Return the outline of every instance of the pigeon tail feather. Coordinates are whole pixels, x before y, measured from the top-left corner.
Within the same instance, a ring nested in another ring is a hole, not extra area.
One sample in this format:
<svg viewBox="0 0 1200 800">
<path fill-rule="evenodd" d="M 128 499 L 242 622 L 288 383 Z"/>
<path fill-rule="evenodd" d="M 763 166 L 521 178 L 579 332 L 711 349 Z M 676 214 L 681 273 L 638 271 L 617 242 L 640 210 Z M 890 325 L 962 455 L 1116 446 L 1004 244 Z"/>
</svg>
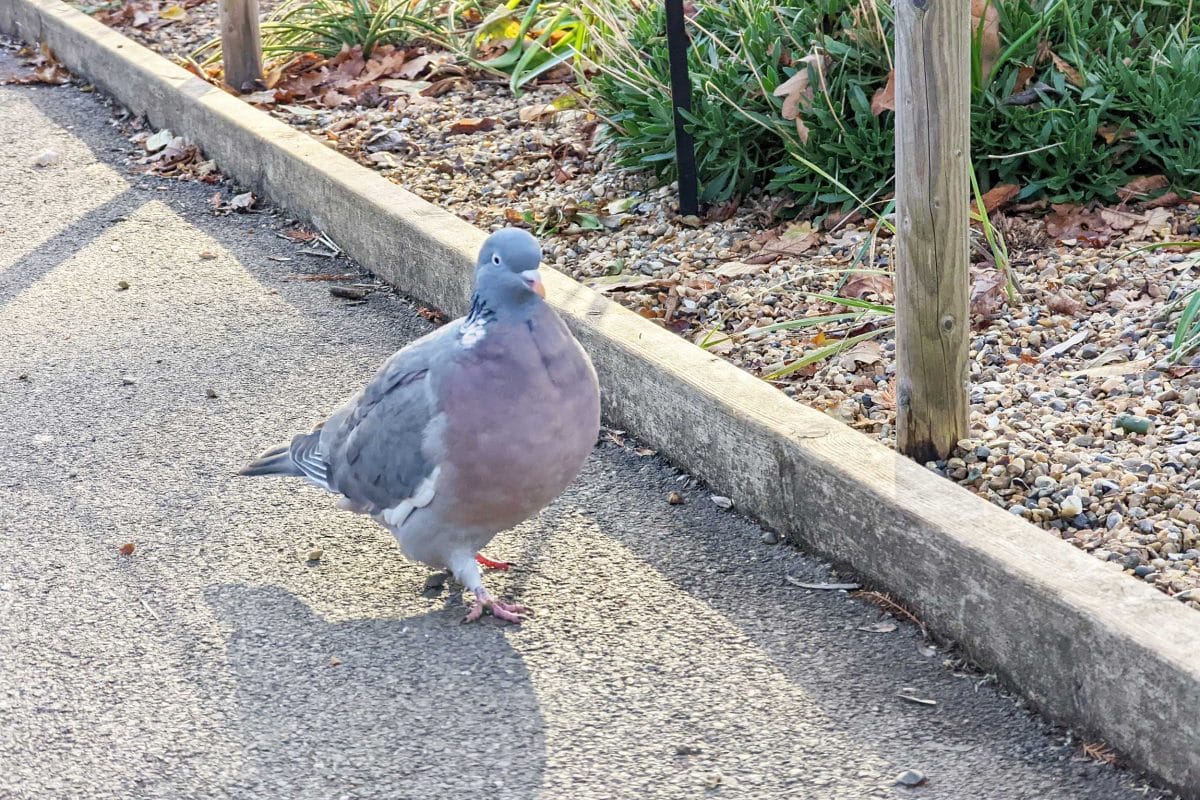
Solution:
<svg viewBox="0 0 1200 800">
<path fill-rule="evenodd" d="M 264 452 L 257 458 L 239 470 L 238 474 L 246 476 L 265 476 L 269 475 L 302 477 L 303 473 L 292 459 L 290 451 L 290 444 L 284 444 L 272 448 Z"/>
</svg>

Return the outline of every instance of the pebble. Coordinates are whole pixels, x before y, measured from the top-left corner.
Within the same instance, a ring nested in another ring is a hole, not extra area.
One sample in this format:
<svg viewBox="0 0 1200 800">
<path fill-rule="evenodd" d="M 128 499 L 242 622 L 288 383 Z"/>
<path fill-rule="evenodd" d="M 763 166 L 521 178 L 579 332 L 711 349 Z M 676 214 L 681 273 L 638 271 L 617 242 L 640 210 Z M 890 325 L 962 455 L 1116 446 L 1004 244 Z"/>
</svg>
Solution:
<svg viewBox="0 0 1200 800">
<path fill-rule="evenodd" d="M 59 153 L 53 149 L 46 149 L 36 156 L 33 162 L 36 167 L 47 167 L 57 163 L 60 159 Z"/>
<path fill-rule="evenodd" d="M 1064 498 L 1060 507 L 1060 517 L 1065 519 L 1077 517 L 1082 513 L 1083 507 L 1082 499 L 1076 495 L 1071 494 Z"/>
<path fill-rule="evenodd" d="M 314 548 L 309 550 L 305 559 L 309 562 L 320 561 L 323 556 L 323 549 Z"/>
<path fill-rule="evenodd" d="M 925 784 L 927 780 L 926 776 L 920 771 L 911 769 L 907 769 L 896 776 L 894 784 L 909 787 L 916 787 Z"/>
</svg>

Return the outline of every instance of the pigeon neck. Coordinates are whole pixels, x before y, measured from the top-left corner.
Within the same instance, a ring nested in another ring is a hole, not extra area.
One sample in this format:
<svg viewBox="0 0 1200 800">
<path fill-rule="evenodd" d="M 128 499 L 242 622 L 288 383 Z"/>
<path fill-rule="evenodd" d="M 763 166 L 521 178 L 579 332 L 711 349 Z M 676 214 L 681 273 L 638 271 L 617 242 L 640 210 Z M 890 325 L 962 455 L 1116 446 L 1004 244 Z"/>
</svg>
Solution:
<svg viewBox="0 0 1200 800">
<path fill-rule="evenodd" d="M 536 311 L 537 301 L 541 300 L 531 293 L 529 302 L 516 302 L 502 294 L 497 298 L 494 293 L 478 289 L 473 295 L 466 322 L 488 323 L 493 321 L 504 322 L 513 321 L 522 322 L 532 317 Z"/>
<path fill-rule="evenodd" d="M 467 324 L 476 323 L 485 323 L 493 320 L 496 316 L 495 311 L 488 305 L 486 301 L 479 293 L 474 293 L 470 309 L 465 321 Z"/>
</svg>

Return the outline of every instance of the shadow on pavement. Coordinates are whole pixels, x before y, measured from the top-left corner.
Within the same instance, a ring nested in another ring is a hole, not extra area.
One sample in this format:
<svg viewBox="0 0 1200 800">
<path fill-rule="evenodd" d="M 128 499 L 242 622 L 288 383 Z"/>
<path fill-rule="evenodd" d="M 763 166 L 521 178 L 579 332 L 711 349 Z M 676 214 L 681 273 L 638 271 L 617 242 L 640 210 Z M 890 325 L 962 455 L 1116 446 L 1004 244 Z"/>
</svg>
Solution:
<svg viewBox="0 0 1200 800">
<path fill-rule="evenodd" d="M 466 637 L 457 626 L 447 626 L 444 615 L 426 614 L 404 619 L 326 622 L 283 588 L 223 584 L 210 587 L 204 594 L 220 625 L 228 626 L 226 658 L 234 686 L 233 704 L 238 726 L 227 734 L 241 740 L 246 759 L 235 789 L 275 797 L 406 796 L 528 798 L 538 794 L 545 762 L 544 724 L 527 670 L 500 630 L 479 626 Z"/>
</svg>

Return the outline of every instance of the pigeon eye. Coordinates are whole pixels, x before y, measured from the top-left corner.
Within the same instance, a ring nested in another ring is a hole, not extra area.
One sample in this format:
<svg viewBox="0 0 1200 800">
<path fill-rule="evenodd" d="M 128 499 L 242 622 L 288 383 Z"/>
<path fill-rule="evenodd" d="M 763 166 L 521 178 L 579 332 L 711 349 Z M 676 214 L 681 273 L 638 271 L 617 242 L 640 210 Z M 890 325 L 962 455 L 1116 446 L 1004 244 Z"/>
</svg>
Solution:
<svg viewBox="0 0 1200 800">
<path fill-rule="evenodd" d="M 492 258 L 492 260 L 493 264 L 498 265 L 501 263 L 501 258 L 498 254 L 494 254 Z"/>
</svg>

